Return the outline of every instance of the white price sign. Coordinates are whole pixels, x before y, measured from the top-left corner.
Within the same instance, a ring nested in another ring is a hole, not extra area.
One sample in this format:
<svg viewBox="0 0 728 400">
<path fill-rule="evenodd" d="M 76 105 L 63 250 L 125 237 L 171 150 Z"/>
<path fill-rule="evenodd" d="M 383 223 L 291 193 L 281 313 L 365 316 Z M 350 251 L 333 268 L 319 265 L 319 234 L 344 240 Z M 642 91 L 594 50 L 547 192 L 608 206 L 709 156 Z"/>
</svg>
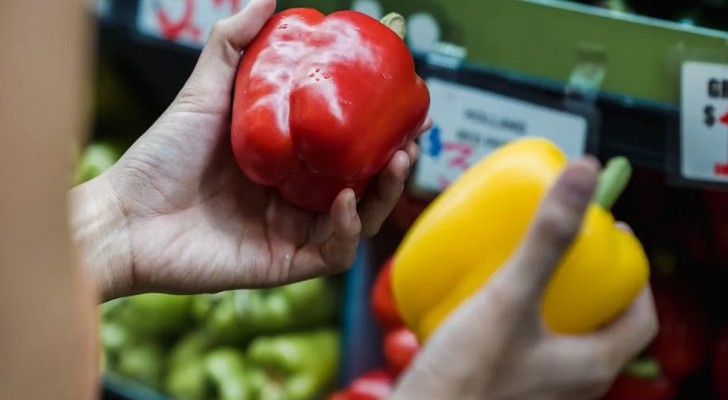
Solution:
<svg viewBox="0 0 728 400">
<path fill-rule="evenodd" d="M 248 0 L 139 0 L 136 25 L 139 32 L 149 36 L 200 49 L 204 44 L 214 23 L 238 12 Z"/>
<path fill-rule="evenodd" d="M 687 62 L 682 65 L 681 110 L 681 172 L 684 178 L 717 182 L 728 182 L 728 65 L 702 62 Z"/>
<path fill-rule="evenodd" d="M 500 146 L 512 140 L 527 136 L 544 137 L 552 141 L 571 159 L 584 155 L 586 148 L 589 124 L 584 116 L 557 110 L 471 87 L 430 77 L 427 81 L 431 96 L 430 114 L 434 122 L 432 129 L 422 135 L 420 142 L 422 152 L 413 177 L 415 186 L 419 189 L 437 193 L 443 190 L 471 166 Z"/>
</svg>

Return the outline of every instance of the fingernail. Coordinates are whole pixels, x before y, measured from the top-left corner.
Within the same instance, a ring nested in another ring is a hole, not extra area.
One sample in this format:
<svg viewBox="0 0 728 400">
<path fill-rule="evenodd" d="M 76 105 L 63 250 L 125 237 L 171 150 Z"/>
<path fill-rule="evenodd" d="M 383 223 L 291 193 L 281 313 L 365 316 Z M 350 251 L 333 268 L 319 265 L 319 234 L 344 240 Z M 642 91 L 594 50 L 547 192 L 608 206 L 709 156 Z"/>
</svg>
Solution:
<svg viewBox="0 0 728 400">
<path fill-rule="evenodd" d="M 562 181 L 563 187 L 562 196 L 569 206 L 578 208 L 582 207 L 591 200 L 596 182 L 596 178 L 598 170 L 598 164 L 592 160 L 584 159 L 568 167 L 564 174 Z"/>
<path fill-rule="evenodd" d="M 399 157 L 401 158 L 399 159 L 404 159 L 400 162 L 404 165 L 404 171 L 405 177 L 408 173 L 410 168 L 410 161 L 409 157 L 405 152 L 401 152 Z"/>
<path fill-rule="evenodd" d="M 349 213 L 351 217 L 355 217 L 357 216 L 356 197 L 353 191 L 352 190 L 348 197 L 347 205 Z"/>
<path fill-rule="evenodd" d="M 630 226 L 626 223 L 622 221 L 617 221 L 616 224 L 617 228 L 618 228 L 628 233 L 634 233 Z"/>
</svg>

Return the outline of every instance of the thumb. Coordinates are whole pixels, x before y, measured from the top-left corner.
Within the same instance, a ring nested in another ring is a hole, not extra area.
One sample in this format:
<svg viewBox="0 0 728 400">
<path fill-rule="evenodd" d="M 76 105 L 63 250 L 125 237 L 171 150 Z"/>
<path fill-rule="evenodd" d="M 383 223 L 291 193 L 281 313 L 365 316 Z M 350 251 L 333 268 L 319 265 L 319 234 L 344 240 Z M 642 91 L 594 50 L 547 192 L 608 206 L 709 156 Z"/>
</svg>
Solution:
<svg viewBox="0 0 728 400">
<path fill-rule="evenodd" d="M 194 106 L 194 111 L 214 113 L 222 113 L 226 111 L 236 72 L 242 51 L 257 35 L 275 11 L 276 0 L 251 0 L 241 11 L 234 15 L 215 23 L 190 77 L 178 96 L 176 102 L 187 102 Z"/>
<path fill-rule="evenodd" d="M 580 229 L 586 209 L 590 203 L 596 185 L 599 166 L 597 161 L 591 157 L 586 157 L 570 164 L 559 177 L 544 198 L 526 236 L 510 261 L 499 280 L 514 293 L 520 304 L 539 304 L 542 293 L 554 270 L 573 241 Z"/>
</svg>

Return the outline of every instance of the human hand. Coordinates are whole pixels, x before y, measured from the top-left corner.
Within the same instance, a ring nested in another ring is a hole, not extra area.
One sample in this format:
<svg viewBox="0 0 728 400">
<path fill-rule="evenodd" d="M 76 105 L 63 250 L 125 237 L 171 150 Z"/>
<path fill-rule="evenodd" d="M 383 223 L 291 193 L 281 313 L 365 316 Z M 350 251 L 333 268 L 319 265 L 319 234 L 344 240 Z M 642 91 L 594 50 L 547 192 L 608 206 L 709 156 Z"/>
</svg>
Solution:
<svg viewBox="0 0 728 400">
<path fill-rule="evenodd" d="M 546 328 L 540 313 L 540 301 L 552 274 L 578 232 L 597 180 L 598 164 L 589 158 L 570 164 L 546 196 L 526 237 L 512 257 L 483 288 L 450 315 L 428 341 L 401 380 L 392 399 L 480 399 L 499 400 L 522 399 L 593 399 L 604 393 L 625 364 L 647 346 L 657 332 L 657 320 L 649 286 L 645 289 L 631 307 L 616 320 L 594 333 L 575 336 L 554 334 Z"/>
<path fill-rule="evenodd" d="M 120 221 L 116 230 L 124 243 L 123 250 L 104 258 L 116 260 L 110 271 L 99 271 L 106 298 L 149 291 L 180 293 L 218 291 L 236 288 L 278 285 L 342 271 L 352 264 L 360 238 L 375 234 L 399 198 L 410 167 L 418 156 L 418 149 L 414 141 L 397 151 L 357 205 L 352 191 L 348 189 L 340 192 L 328 213 L 306 212 L 287 204 L 273 190 L 253 183 L 240 172 L 234 160 L 229 140 L 231 95 L 241 50 L 255 37 L 275 9 L 275 0 L 253 0 L 238 14 L 216 24 L 192 74 L 169 108 L 111 169 L 90 183 L 96 192 L 112 193 L 94 207 L 113 211 L 117 216 L 104 219 Z M 429 118 L 421 130 L 426 130 L 430 123 Z"/>
</svg>

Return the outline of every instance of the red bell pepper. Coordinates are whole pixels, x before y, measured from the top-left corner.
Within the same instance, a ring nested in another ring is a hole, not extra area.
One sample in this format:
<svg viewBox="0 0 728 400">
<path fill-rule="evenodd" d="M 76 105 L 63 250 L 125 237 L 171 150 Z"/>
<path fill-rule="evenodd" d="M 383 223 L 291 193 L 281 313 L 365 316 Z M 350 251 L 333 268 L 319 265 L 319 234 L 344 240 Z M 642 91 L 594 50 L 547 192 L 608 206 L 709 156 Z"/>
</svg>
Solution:
<svg viewBox="0 0 728 400">
<path fill-rule="evenodd" d="M 275 14 L 245 50 L 240 61 L 234 91 L 231 132 L 232 149 L 238 165 L 247 177 L 258 184 L 275 187 L 285 200 L 301 208 L 328 212 L 334 199 L 343 188 L 352 188 L 359 199 L 371 178 L 384 168 L 394 153 L 415 137 L 425 121 L 430 102 L 429 92 L 424 82 L 416 73 L 412 56 L 401 36 L 384 24 L 362 13 L 350 10 L 340 11 L 326 16 L 312 8 L 292 8 Z"/>
<path fill-rule="evenodd" d="M 728 323 L 725 323 L 718 331 L 715 343 L 715 347 L 712 356 L 712 368 L 711 368 L 714 387 L 716 396 L 720 400 L 728 400 Z"/>
<path fill-rule="evenodd" d="M 676 382 L 661 373 L 658 362 L 653 359 L 639 359 L 632 361 L 625 371 L 618 376 L 607 393 L 602 398 L 602 400 L 670 400 L 676 398 L 678 389 Z"/>
<path fill-rule="evenodd" d="M 390 332 L 385 336 L 383 345 L 384 349 L 384 356 L 388 366 L 396 376 L 402 373 L 409 365 L 416 356 L 419 350 L 419 343 L 414 333 L 405 327 L 401 327 Z"/>
<path fill-rule="evenodd" d="M 682 284 L 676 279 L 658 279 L 653 281 L 653 295 L 657 314 L 660 326 L 658 334 L 648 348 L 647 353 L 659 361 L 660 366 L 664 374 L 672 378 L 683 379 L 697 371 L 707 359 L 710 345 L 710 327 L 705 312 L 688 290 L 687 286 Z"/>
<path fill-rule="evenodd" d="M 404 323 L 395 304 L 391 283 L 391 273 L 392 261 L 390 257 L 383 264 L 378 272 L 374 283 L 372 289 L 370 301 L 371 309 L 375 320 L 383 332 L 387 332 L 404 326 Z"/>
<path fill-rule="evenodd" d="M 391 372 L 383 370 L 374 370 L 364 374 L 353 381 L 348 387 L 329 396 L 328 400 L 380 400 L 385 399 L 391 395 L 395 381 L 395 377 Z"/>
</svg>

